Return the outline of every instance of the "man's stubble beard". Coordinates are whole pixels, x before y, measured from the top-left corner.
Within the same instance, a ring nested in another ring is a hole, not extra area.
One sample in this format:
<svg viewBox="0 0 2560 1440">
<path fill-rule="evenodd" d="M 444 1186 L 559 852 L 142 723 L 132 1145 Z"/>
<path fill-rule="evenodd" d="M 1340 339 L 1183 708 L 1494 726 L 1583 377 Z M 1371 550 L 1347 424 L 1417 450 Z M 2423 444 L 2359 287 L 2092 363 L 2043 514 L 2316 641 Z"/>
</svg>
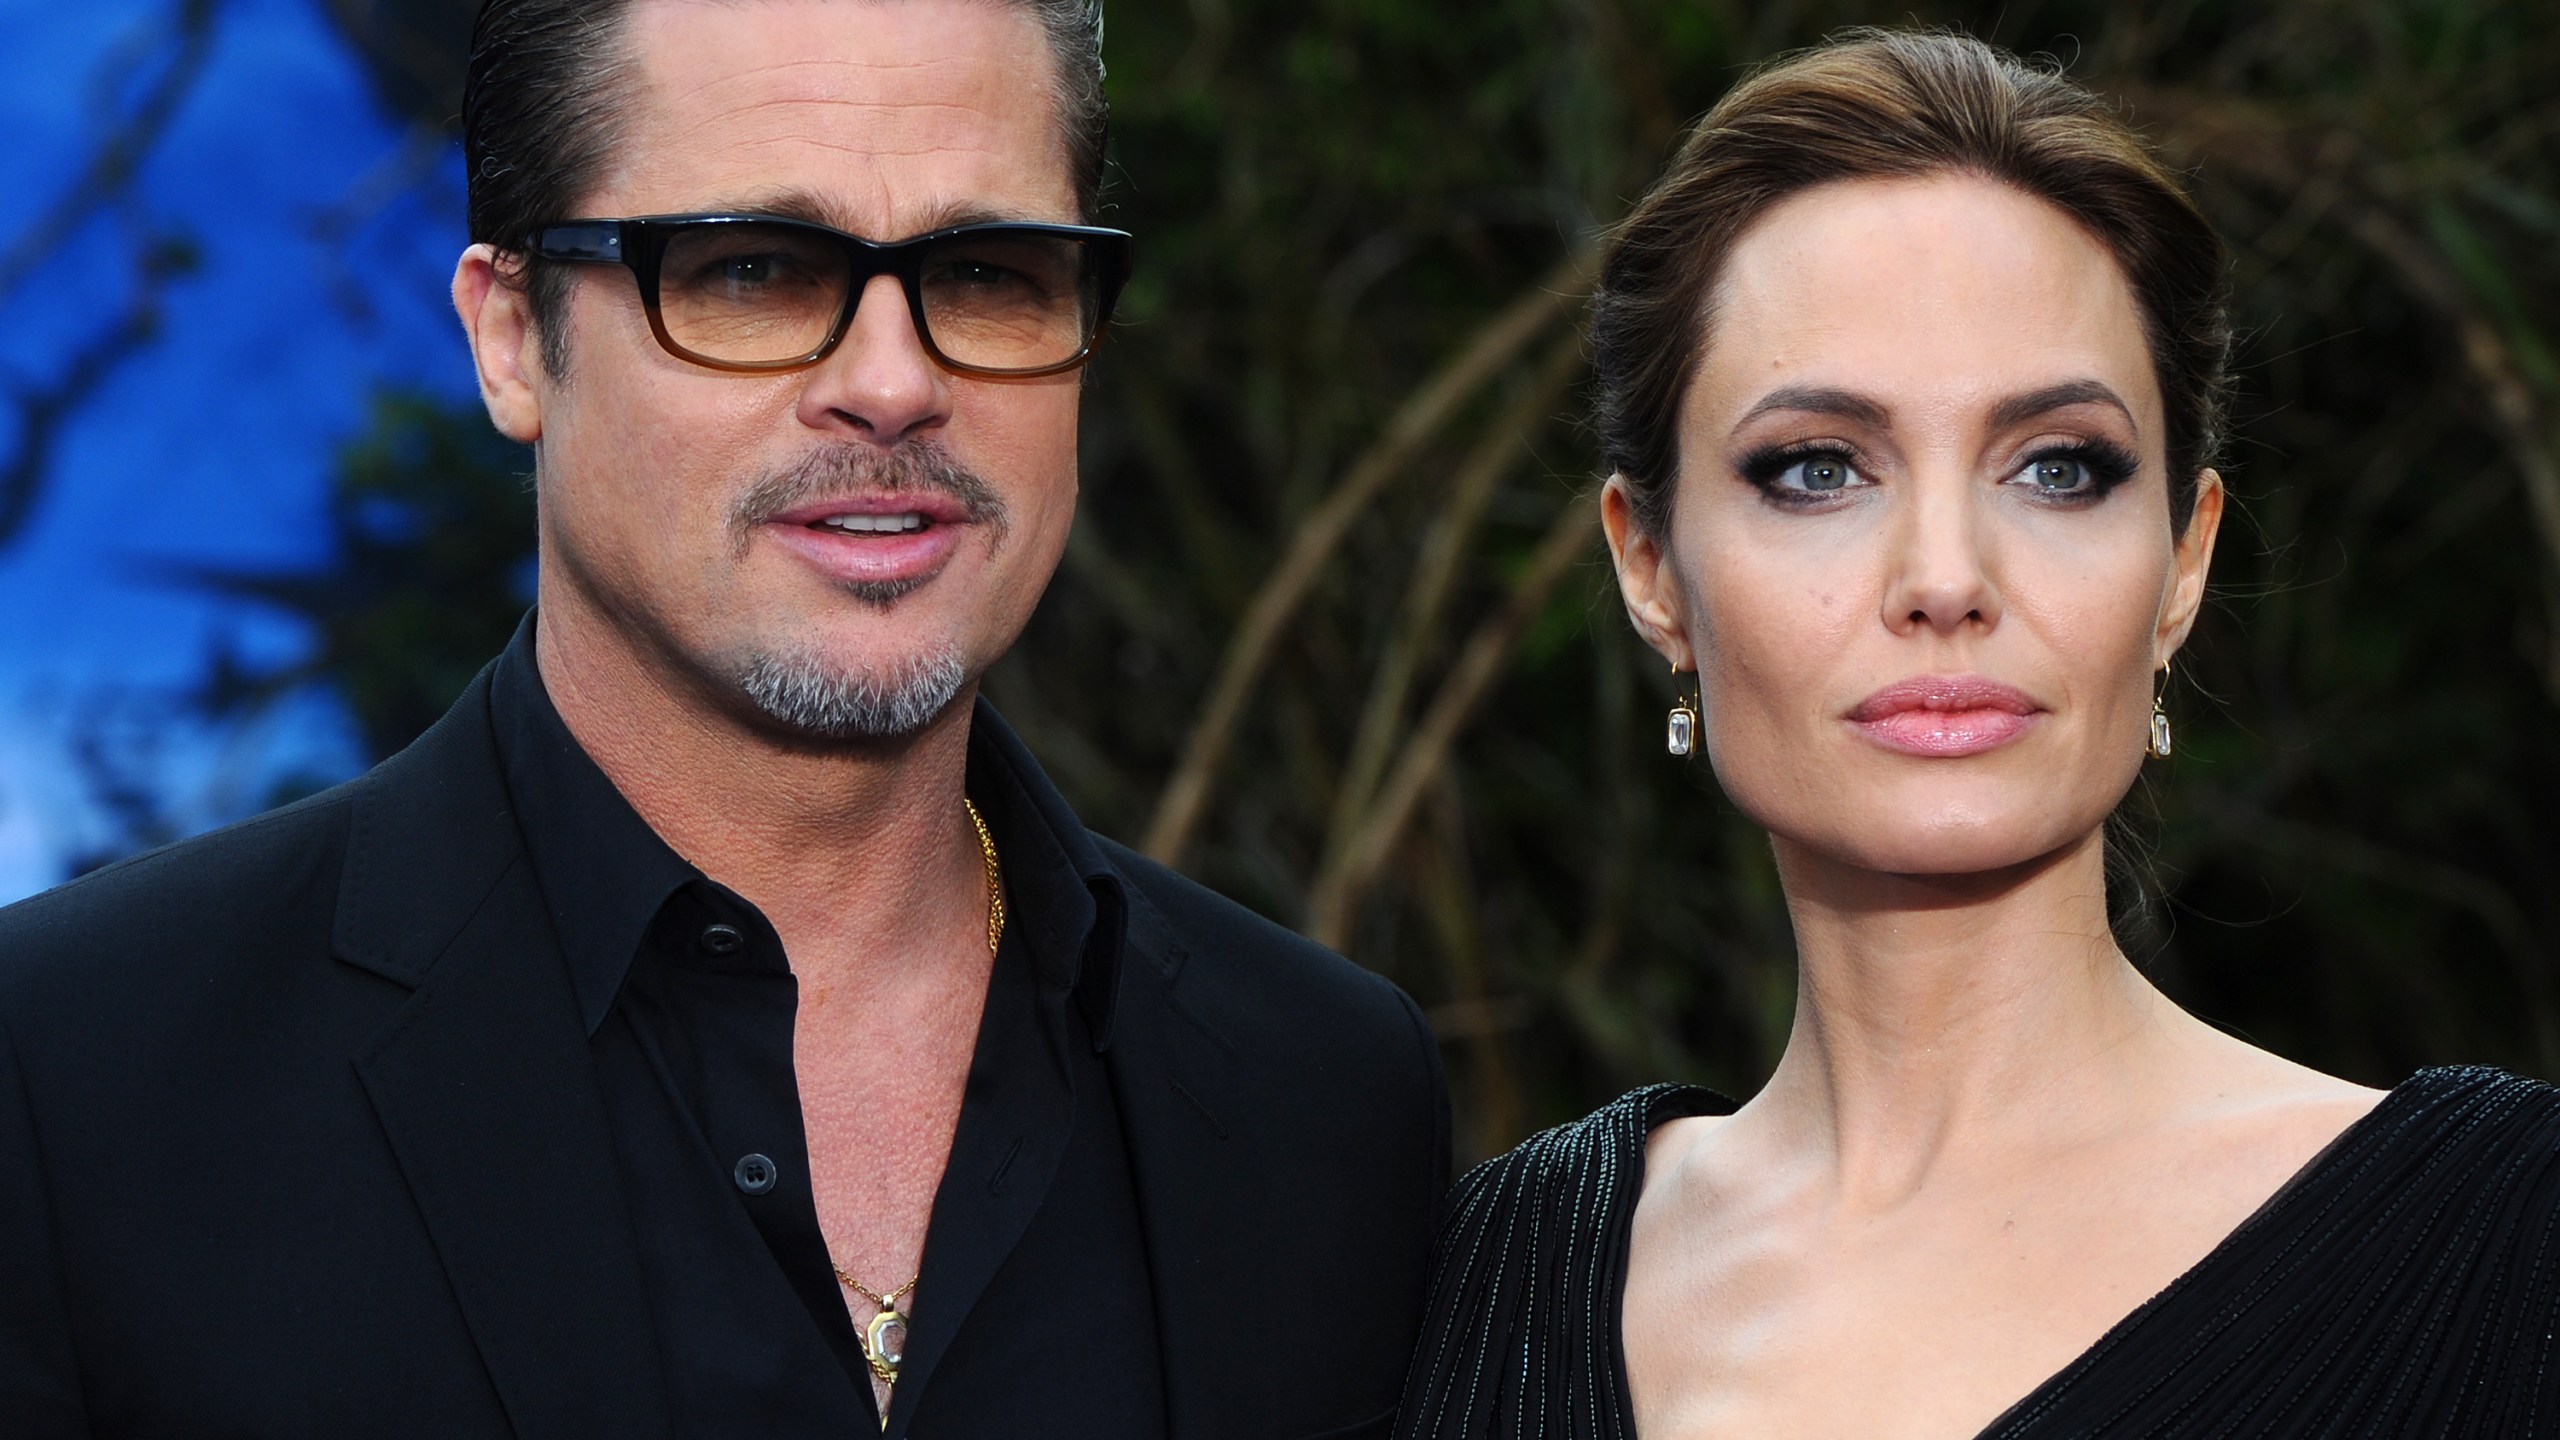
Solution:
<svg viewBox="0 0 2560 1440">
<path fill-rule="evenodd" d="M 793 648 L 750 644 L 712 662 L 716 676 L 767 721 L 803 739 L 839 742 L 898 742 L 918 734 L 949 710 L 973 680 L 959 645 L 948 641 L 886 663 L 865 658 L 848 663 L 814 646 Z M 990 556 L 1001 548 L 1009 530 L 1009 514 L 992 486 L 930 442 L 914 442 L 885 453 L 861 445 L 838 445 L 814 452 L 798 466 L 759 479 L 733 506 L 730 520 L 733 554 L 743 558 L 757 528 L 773 516 L 815 502 L 887 493 L 937 493 L 959 501 L 971 525 L 985 535 Z M 886 613 L 929 578 L 891 582 L 850 582 L 837 588 L 859 602 Z"/>
</svg>

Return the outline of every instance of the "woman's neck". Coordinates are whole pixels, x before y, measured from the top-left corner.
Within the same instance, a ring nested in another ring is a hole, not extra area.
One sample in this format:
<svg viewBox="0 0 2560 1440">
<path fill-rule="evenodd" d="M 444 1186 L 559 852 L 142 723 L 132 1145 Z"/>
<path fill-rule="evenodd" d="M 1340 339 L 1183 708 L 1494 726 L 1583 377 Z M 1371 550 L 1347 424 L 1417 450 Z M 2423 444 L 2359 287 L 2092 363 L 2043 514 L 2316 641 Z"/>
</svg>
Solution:
<svg viewBox="0 0 2560 1440">
<path fill-rule="evenodd" d="M 1786 1162 L 1826 1169 L 1842 1204 L 1889 1207 L 1923 1187 L 1941 1166 L 2084 1141 L 2143 1115 L 2164 1096 L 2160 1082 L 2213 1033 L 2169 1002 L 2123 957 L 2107 926 L 2102 842 L 2094 833 L 2085 842 L 2011 871 L 1956 877 L 1894 876 L 1853 868 L 1781 840 L 1777 846 L 1799 953 L 1799 999 L 1788 1047 L 1769 1084 L 1737 1120 L 1769 1140 L 1785 1136 Z"/>
</svg>

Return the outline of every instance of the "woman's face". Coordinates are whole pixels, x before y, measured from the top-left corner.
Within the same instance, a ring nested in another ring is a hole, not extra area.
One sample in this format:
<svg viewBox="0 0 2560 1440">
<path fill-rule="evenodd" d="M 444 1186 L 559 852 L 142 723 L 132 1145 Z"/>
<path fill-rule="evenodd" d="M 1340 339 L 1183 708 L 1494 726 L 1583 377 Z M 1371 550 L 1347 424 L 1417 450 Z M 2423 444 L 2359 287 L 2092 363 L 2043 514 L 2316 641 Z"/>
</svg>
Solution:
<svg viewBox="0 0 2560 1440">
<path fill-rule="evenodd" d="M 2207 476 L 2185 537 L 2172 534 L 2160 396 L 2134 295 L 2109 251 L 2059 209 L 1997 181 L 1954 175 L 1825 185 L 1777 204 L 1733 247 L 1712 297 L 1707 342 L 1679 419 L 1680 466 L 1667 533 L 1643 535 L 1617 481 L 1604 508 L 1625 596 L 1640 630 L 1677 665 L 1698 669 L 1705 745 L 1727 794 L 1775 836 L 1860 868 L 1904 874 L 1964 874 L 2017 866 L 2084 841 L 2126 793 L 2144 759 L 2155 672 L 2184 638 L 2198 606 L 2221 506 L 2218 478 Z"/>
</svg>

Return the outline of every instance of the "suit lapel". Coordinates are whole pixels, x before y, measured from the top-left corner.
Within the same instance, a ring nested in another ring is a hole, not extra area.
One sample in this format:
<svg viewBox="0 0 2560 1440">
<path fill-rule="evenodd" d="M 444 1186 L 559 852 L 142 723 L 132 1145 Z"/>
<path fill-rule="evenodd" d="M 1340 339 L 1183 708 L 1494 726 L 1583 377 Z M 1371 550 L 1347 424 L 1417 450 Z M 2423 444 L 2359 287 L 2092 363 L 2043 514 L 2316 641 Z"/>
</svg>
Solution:
<svg viewBox="0 0 2560 1440">
<path fill-rule="evenodd" d="M 1257 1211 L 1255 1193 L 1286 1178 L 1265 1173 L 1269 1154 L 1257 1143 L 1234 1048 L 1182 990 L 1188 956 L 1140 893 L 1130 887 L 1128 939 L 1115 1030 L 1108 1058 L 1129 1148 L 1151 1267 L 1172 1440 L 1240 1440 L 1271 1434 L 1286 1411 L 1287 1378 L 1253 1373 L 1259 1327 L 1267 1323 L 1259 1238 L 1236 1229 Z"/>
<path fill-rule="evenodd" d="M 355 812 L 336 934 L 340 958 L 415 988 L 409 1003 L 354 1061 L 517 1435 L 528 1440 L 608 1435 L 642 1440 L 667 1434 L 665 1391 L 630 1219 L 575 996 L 511 813 L 491 734 L 485 672 L 441 723 L 375 775 Z"/>
</svg>

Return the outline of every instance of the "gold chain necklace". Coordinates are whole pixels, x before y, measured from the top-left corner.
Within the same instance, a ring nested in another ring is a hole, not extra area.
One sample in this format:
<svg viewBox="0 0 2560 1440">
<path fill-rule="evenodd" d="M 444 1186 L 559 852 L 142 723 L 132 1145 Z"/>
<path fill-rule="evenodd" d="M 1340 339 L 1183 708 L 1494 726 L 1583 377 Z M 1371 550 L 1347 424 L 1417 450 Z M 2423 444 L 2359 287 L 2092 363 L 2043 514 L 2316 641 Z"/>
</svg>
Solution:
<svg viewBox="0 0 2560 1440">
<path fill-rule="evenodd" d="M 1006 927 L 1007 912 L 1003 894 L 1001 868 L 995 844 L 988 828 L 974 803 L 964 796 L 964 803 L 982 850 L 988 901 L 987 929 L 988 945 L 991 955 L 997 950 Z"/>
<path fill-rule="evenodd" d="M 893 1385 L 901 1365 L 908 1332 L 908 1313 L 899 1307 L 898 1300 L 912 1292 L 920 1280 L 920 1272 L 906 1283 L 886 1291 L 873 1291 L 831 1260 L 831 1268 L 841 1284 L 877 1307 L 875 1315 L 860 1334 L 866 1362 L 884 1386 Z M 976 806 L 964 796 L 964 804 L 981 848 L 988 900 L 986 928 L 991 956 L 998 950 L 1007 922 L 1000 863 L 992 835 Z"/>
</svg>

